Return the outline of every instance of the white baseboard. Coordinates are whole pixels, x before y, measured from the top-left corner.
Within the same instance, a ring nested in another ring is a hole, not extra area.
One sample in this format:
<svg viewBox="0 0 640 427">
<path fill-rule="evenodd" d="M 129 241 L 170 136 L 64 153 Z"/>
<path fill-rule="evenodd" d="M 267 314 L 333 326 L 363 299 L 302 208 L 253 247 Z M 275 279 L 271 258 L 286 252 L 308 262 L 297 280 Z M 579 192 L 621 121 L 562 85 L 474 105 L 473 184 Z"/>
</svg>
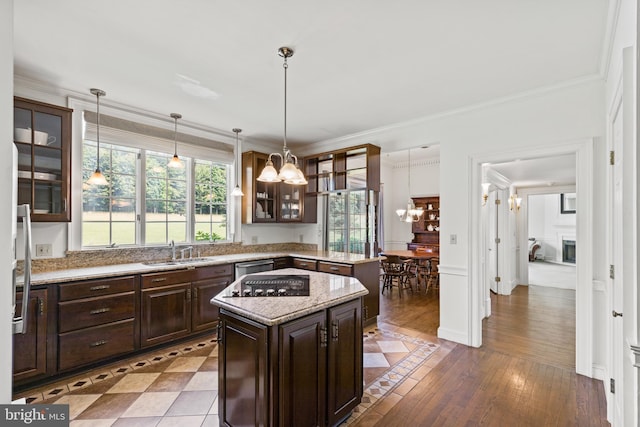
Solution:
<svg viewBox="0 0 640 427">
<path fill-rule="evenodd" d="M 458 331 L 453 330 L 441 327 L 438 327 L 438 338 L 444 339 L 465 345 L 470 346 L 468 339 L 469 337 L 465 334 L 461 333 Z"/>
<path fill-rule="evenodd" d="M 604 366 L 594 364 L 592 367 L 592 378 L 605 382 L 605 380 L 609 378 L 609 377 L 606 370 Z"/>
</svg>

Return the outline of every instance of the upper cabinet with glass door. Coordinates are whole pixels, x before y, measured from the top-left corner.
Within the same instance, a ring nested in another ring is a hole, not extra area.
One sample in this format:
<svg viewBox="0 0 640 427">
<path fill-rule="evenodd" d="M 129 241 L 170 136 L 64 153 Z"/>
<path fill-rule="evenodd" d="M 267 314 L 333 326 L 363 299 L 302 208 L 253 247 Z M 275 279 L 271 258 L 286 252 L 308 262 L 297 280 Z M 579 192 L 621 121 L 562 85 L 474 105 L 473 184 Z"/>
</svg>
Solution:
<svg viewBox="0 0 640 427">
<path fill-rule="evenodd" d="M 72 110 L 67 108 L 15 97 L 14 102 L 14 142 L 18 150 L 18 204 L 30 204 L 32 213 L 32 222 L 69 222 L 71 218 L 70 168 L 71 148 L 71 124 Z"/>
<path fill-rule="evenodd" d="M 362 189 L 379 191 L 380 185 L 380 148 L 374 145 L 366 144 L 326 153 L 305 157 L 305 172 L 308 183 L 305 190 L 309 194 L 330 192 L 337 190 L 358 190 Z"/>
</svg>

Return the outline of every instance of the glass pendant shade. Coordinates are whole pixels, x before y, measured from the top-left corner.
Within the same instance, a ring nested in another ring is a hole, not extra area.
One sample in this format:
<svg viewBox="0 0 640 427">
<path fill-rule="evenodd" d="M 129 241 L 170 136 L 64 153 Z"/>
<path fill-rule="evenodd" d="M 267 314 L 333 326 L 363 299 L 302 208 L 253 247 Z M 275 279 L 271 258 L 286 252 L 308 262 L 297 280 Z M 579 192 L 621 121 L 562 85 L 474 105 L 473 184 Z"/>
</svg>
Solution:
<svg viewBox="0 0 640 427">
<path fill-rule="evenodd" d="M 87 182 L 88 184 L 95 185 L 107 185 L 108 183 L 106 179 L 102 173 L 99 168 L 97 168 L 90 177 Z"/>
<path fill-rule="evenodd" d="M 236 186 L 232 192 L 231 195 L 235 197 L 240 197 L 244 196 L 243 192 L 242 191 L 239 186 L 240 185 L 236 185 Z"/>
<path fill-rule="evenodd" d="M 278 172 L 275 168 L 273 162 L 269 159 L 267 161 L 265 166 L 257 180 L 263 182 L 280 182 L 280 179 L 278 177 Z"/>
<path fill-rule="evenodd" d="M 181 168 L 183 167 L 183 163 L 182 162 L 179 158 L 177 154 L 174 154 L 174 155 L 167 165 L 168 167 L 175 168 Z"/>
<path fill-rule="evenodd" d="M 278 177 L 281 181 L 287 181 L 292 180 L 299 177 L 298 170 L 293 163 L 287 162 L 281 167 Z"/>
</svg>

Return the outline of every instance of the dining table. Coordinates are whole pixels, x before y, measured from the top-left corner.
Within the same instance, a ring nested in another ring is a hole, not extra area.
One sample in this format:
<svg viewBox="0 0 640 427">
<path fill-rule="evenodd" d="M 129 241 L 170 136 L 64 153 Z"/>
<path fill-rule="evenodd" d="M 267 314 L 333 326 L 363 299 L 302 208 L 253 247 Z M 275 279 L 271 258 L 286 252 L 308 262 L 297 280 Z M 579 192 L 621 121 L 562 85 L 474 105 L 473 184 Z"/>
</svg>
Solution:
<svg viewBox="0 0 640 427">
<path fill-rule="evenodd" d="M 425 291 L 427 290 L 427 280 L 425 274 L 420 274 L 420 272 L 424 272 L 426 269 L 430 269 L 430 260 L 434 258 L 439 258 L 439 254 L 437 253 L 427 251 L 405 250 L 383 250 L 380 254 L 381 256 L 394 257 L 398 257 L 405 260 L 414 260 L 417 265 L 418 269 L 416 272 L 416 286 L 418 286 L 421 280 L 419 279 L 422 277 L 424 281 Z"/>
<path fill-rule="evenodd" d="M 382 256 L 397 256 L 403 259 L 426 260 L 439 257 L 438 253 L 424 251 L 406 250 L 384 250 L 379 254 Z"/>
</svg>

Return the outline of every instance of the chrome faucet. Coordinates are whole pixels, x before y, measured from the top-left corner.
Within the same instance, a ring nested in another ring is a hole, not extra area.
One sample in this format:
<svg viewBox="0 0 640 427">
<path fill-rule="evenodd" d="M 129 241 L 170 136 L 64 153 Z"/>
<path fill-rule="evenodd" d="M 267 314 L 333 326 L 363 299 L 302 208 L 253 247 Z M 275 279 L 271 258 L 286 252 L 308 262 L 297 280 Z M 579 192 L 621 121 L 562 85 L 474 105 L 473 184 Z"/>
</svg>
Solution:
<svg viewBox="0 0 640 427">
<path fill-rule="evenodd" d="M 185 252 L 188 251 L 189 251 L 189 258 L 192 258 L 192 255 L 193 247 L 191 246 L 187 247 L 186 247 L 180 250 L 181 255 L 181 259 L 184 259 L 185 257 Z"/>
<path fill-rule="evenodd" d="M 172 256 L 171 261 L 175 261 L 176 259 L 176 253 L 175 244 L 174 240 L 171 240 L 169 244 L 170 249 L 171 247 L 172 252 Z"/>
</svg>

